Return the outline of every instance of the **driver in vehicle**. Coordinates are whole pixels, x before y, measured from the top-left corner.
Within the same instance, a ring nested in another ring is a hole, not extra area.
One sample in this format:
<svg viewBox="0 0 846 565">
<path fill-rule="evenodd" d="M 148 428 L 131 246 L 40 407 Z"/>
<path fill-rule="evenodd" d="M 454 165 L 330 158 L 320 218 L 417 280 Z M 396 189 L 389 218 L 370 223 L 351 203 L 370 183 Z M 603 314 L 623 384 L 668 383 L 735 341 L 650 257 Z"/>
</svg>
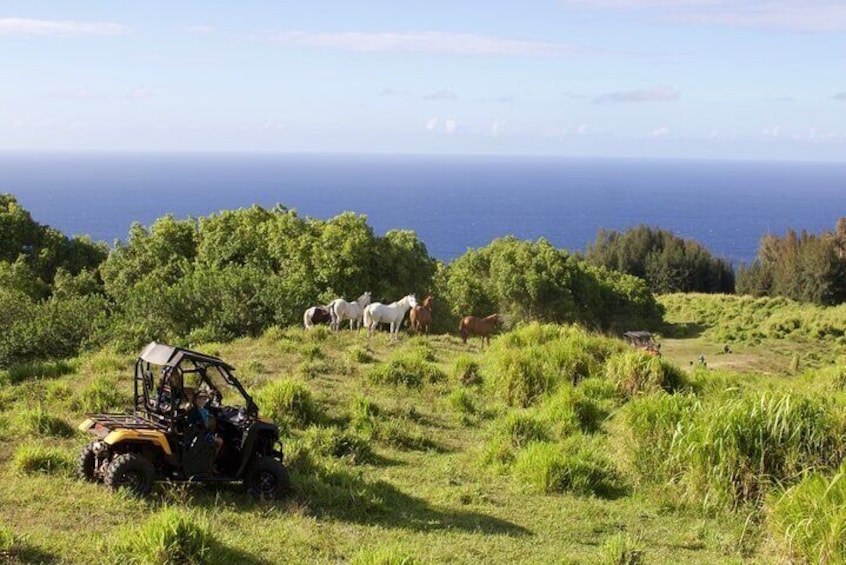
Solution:
<svg viewBox="0 0 846 565">
<path fill-rule="evenodd" d="M 206 442 L 210 444 L 214 443 L 215 447 L 215 451 L 213 472 L 218 475 L 217 461 L 224 442 L 223 438 L 217 433 L 217 426 L 215 417 L 209 412 L 207 405 L 210 399 L 207 393 L 199 391 L 193 394 L 188 391 L 188 400 L 192 403 L 192 408 L 188 414 L 188 420 L 190 424 L 198 427 L 203 433 L 203 437 Z"/>
</svg>

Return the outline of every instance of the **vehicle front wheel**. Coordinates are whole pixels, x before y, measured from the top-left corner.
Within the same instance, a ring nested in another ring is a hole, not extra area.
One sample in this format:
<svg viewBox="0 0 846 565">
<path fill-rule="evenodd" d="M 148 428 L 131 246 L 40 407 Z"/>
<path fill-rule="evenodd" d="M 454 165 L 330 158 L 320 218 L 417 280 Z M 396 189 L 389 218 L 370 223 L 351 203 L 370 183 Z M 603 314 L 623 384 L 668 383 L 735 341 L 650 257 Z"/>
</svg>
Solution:
<svg viewBox="0 0 846 565">
<path fill-rule="evenodd" d="M 278 460 L 271 457 L 258 457 L 251 465 L 246 477 L 245 484 L 249 493 L 254 497 L 265 500 L 272 500 L 281 498 L 290 491 L 290 480 L 287 468 Z"/>
<path fill-rule="evenodd" d="M 155 476 L 155 470 L 151 462 L 139 454 L 129 453 L 116 457 L 109 466 L 105 478 L 105 483 L 115 491 L 125 487 L 132 495 L 140 497 L 147 495 L 151 492 Z"/>
<path fill-rule="evenodd" d="M 94 482 L 98 479 L 95 474 L 96 456 L 94 450 L 95 441 L 92 441 L 84 447 L 77 461 L 76 473 L 79 478 L 90 482 Z"/>
</svg>

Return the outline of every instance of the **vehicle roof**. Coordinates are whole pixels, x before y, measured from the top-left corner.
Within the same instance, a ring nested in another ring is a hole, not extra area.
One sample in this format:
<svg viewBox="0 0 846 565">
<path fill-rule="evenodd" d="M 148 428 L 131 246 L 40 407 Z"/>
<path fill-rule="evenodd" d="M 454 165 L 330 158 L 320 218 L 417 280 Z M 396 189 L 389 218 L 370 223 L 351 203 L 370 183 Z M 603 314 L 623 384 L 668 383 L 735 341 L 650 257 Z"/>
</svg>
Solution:
<svg viewBox="0 0 846 565">
<path fill-rule="evenodd" d="M 235 368 L 219 358 L 187 349 L 172 346 L 155 342 L 151 342 L 145 348 L 138 357 L 143 360 L 156 365 L 174 367 L 180 364 L 185 359 L 222 366 L 229 370 L 234 370 Z"/>
<path fill-rule="evenodd" d="M 647 331 L 627 331 L 623 335 L 630 338 L 642 339 L 646 339 L 652 337 L 651 333 Z"/>
</svg>

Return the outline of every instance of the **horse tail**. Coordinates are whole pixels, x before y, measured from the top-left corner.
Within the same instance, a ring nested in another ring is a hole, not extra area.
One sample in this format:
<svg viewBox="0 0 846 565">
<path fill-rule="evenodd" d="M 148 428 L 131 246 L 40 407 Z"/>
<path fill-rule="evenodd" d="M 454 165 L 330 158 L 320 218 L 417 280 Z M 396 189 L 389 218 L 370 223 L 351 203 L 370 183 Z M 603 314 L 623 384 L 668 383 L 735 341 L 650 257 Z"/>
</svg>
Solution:
<svg viewBox="0 0 846 565">
<path fill-rule="evenodd" d="M 365 328 L 369 331 L 373 320 L 369 306 L 364 308 L 363 313 L 363 324 Z"/>
</svg>

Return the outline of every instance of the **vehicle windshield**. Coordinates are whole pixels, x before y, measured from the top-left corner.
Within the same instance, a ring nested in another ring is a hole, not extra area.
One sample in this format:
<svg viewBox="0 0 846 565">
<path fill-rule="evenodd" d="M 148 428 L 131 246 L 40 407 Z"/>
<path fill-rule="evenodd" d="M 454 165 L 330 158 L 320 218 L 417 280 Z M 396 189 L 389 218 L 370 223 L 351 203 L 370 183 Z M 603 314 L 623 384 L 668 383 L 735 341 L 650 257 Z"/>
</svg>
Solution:
<svg viewBox="0 0 846 565">
<path fill-rule="evenodd" d="M 227 382 L 222 368 L 216 365 L 200 366 L 195 370 L 185 372 L 185 385 L 191 387 L 194 391 L 207 393 L 210 397 L 212 406 L 241 406 L 245 405 L 245 399 L 237 388 Z"/>
</svg>

